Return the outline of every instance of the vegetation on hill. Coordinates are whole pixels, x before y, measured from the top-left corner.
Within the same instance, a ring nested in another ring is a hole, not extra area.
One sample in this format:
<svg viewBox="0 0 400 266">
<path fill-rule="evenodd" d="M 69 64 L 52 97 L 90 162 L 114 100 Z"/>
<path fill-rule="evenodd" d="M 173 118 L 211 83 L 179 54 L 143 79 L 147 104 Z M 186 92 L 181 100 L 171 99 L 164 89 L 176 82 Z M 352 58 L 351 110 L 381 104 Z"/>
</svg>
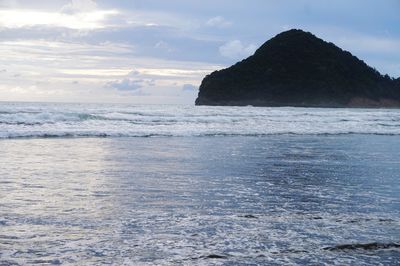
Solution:
<svg viewBox="0 0 400 266">
<path fill-rule="evenodd" d="M 264 44 L 250 57 L 226 69 L 216 71 L 205 77 L 201 85 L 196 105 L 243 105 L 266 106 L 309 106 L 332 107 L 363 107 L 400 106 L 400 79 L 393 79 L 387 75 L 383 76 L 379 72 L 348 52 L 343 50 L 331 43 L 326 42 L 310 33 L 294 29 L 279 34 Z"/>
</svg>

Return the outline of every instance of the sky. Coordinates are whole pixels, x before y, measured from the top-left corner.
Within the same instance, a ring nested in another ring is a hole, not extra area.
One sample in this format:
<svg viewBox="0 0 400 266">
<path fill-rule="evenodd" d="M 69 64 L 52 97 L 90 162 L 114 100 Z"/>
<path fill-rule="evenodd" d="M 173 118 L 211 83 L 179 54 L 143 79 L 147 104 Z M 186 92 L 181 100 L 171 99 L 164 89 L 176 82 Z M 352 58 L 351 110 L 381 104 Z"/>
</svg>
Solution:
<svg viewBox="0 0 400 266">
<path fill-rule="evenodd" d="M 382 73 L 396 78 L 400 76 L 400 0 L 279 0 L 97 0 L 0 0 L 0 101 L 92 102 L 147 104 L 193 104 L 203 77 L 215 70 L 227 67 L 251 55 L 260 45 L 280 32 L 294 28 L 312 32 L 319 37 L 349 51 Z"/>
</svg>

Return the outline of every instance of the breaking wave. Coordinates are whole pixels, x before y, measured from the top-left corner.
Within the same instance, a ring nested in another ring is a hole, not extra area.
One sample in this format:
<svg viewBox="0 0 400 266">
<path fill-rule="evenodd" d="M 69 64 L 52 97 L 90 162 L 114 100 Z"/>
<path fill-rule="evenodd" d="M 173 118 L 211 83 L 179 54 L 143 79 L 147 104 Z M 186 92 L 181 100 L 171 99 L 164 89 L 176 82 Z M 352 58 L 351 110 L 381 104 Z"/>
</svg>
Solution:
<svg viewBox="0 0 400 266">
<path fill-rule="evenodd" d="M 87 105 L 71 104 L 51 104 L 3 103 L 0 107 L 0 138 L 28 138 L 63 137 L 145 137 L 162 136 L 166 137 L 199 136 L 259 136 L 284 134 L 313 135 L 359 134 L 400 135 L 400 110 L 392 109 L 340 109 L 296 108 L 222 107 L 208 107 L 153 105 L 145 106 L 92 104 Z"/>
</svg>

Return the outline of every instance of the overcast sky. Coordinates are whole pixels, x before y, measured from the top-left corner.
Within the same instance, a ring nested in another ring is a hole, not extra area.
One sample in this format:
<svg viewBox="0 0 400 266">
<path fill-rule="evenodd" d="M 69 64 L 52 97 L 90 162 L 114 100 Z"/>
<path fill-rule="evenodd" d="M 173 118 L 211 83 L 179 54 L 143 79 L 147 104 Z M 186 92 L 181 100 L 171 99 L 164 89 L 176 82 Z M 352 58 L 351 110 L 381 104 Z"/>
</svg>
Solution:
<svg viewBox="0 0 400 266">
<path fill-rule="evenodd" d="M 396 77 L 400 76 L 400 0 L 284 0 L 280 1 L 268 0 L 50 0 L 0 0 L 0 100 L 9 101 L 117 102 L 140 103 L 176 103 L 193 104 L 203 77 L 214 70 L 224 68 L 250 55 L 263 43 L 280 32 L 293 28 L 306 30 L 351 52 L 381 72 Z"/>
</svg>

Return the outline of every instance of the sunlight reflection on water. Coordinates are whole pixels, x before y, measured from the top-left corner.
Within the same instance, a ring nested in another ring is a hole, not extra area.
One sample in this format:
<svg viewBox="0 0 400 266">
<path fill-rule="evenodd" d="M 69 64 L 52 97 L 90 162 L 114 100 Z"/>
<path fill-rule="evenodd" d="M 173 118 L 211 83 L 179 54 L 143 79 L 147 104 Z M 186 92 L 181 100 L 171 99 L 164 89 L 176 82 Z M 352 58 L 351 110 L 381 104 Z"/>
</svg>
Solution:
<svg viewBox="0 0 400 266">
<path fill-rule="evenodd" d="M 351 135 L 347 136 L 280 136 L 258 137 L 142 138 L 21 139 L 0 141 L 0 264 L 66 263 L 79 264 L 182 264 L 294 263 L 307 264 L 353 263 L 358 264 L 392 264 L 400 261 L 399 249 L 364 251 L 357 250 L 341 253 L 323 250 L 323 248 L 343 244 L 376 242 L 383 243 L 398 243 L 400 239 L 400 179 L 400 144 L 397 137 Z"/>
</svg>

